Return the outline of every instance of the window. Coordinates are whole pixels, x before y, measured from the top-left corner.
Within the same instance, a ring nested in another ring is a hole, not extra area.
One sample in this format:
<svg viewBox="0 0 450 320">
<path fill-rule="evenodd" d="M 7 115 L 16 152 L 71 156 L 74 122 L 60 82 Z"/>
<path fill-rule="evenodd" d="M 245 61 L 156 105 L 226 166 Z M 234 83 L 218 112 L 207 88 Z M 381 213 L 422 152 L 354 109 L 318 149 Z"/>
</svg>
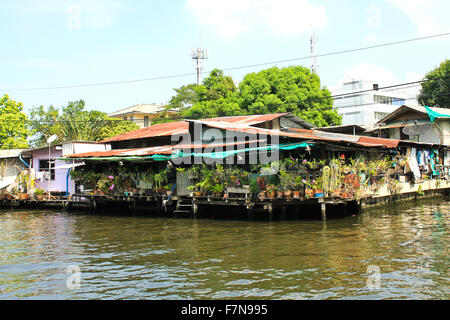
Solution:
<svg viewBox="0 0 450 320">
<path fill-rule="evenodd" d="M 134 122 L 134 116 L 130 116 L 130 122 Z"/>
<path fill-rule="evenodd" d="M 149 125 L 149 117 L 148 116 L 144 116 L 144 127 L 148 127 Z"/>
<path fill-rule="evenodd" d="M 382 96 L 378 95 L 374 95 L 374 102 L 377 103 L 402 106 L 401 105 L 405 104 L 405 99 L 392 97 Z"/>
<path fill-rule="evenodd" d="M 123 117 L 123 120 L 126 121 L 127 121 L 127 117 Z"/>
<path fill-rule="evenodd" d="M 374 115 L 376 120 L 379 120 L 387 116 L 390 113 L 380 112 L 375 112 Z"/>
<path fill-rule="evenodd" d="M 39 171 L 44 172 L 48 172 L 49 170 L 49 160 L 39 160 Z M 54 170 L 55 165 L 55 161 L 50 161 L 51 171 L 51 180 L 55 180 L 55 168 Z"/>
</svg>

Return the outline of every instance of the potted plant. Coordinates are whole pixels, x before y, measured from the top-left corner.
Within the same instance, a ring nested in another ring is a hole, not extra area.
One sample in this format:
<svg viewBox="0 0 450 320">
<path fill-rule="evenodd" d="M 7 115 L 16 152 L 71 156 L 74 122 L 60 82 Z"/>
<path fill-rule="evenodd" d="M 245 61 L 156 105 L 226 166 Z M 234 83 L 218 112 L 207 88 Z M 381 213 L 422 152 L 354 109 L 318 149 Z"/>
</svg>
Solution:
<svg viewBox="0 0 450 320">
<path fill-rule="evenodd" d="M 167 174 L 167 169 L 164 169 L 159 172 L 153 175 L 153 180 L 154 190 L 157 194 L 161 194 L 164 192 L 164 188 L 163 187 L 164 183 L 167 183 L 168 179 Z"/>
<path fill-rule="evenodd" d="M 193 196 L 196 196 L 197 197 L 202 195 L 202 193 L 203 192 L 199 191 L 199 188 L 197 184 L 196 185 L 192 185 L 187 187 L 188 190 L 192 191 Z"/>
<path fill-rule="evenodd" d="M 280 189 L 282 188 L 277 188 L 277 192 L 276 193 L 278 198 L 283 198 L 284 196 L 284 190 Z"/>
<path fill-rule="evenodd" d="M 266 188 L 267 196 L 269 199 L 273 199 L 275 197 L 277 188 L 276 187 L 275 185 L 271 184 L 269 186 L 268 184 Z"/>
<path fill-rule="evenodd" d="M 260 189 L 256 179 L 252 179 L 250 183 L 250 190 L 252 197 L 252 198 L 256 198 L 260 192 Z"/>
<path fill-rule="evenodd" d="M 309 183 L 310 188 L 313 190 L 313 193 L 315 197 L 323 197 L 324 195 L 323 190 L 322 177 L 320 177 L 310 182 L 312 183 Z"/>
<path fill-rule="evenodd" d="M 280 188 L 283 192 L 284 190 L 284 197 L 289 198 L 292 196 L 292 189 L 294 188 L 294 184 L 293 182 L 294 178 L 293 178 L 292 174 L 289 173 L 283 170 L 280 170 L 279 174 L 280 182 Z"/>
<path fill-rule="evenodd" d="M 111 194 L 115 187 L 114 182 L 114 177 L 112 176 L 107 176 L 97 181 L 97 186 L 96 184 L 97 189 L 96 194 L 99 195 Z"/>
<path fill-rule="evenodd" d="M 34 193 L 34 195 L 36 199 L 36 200 L 41 201 L 45 198 L 44 197 L 45 191 L 42 189 L 36 189 Z"/>
<path fill-rule="evenodd" d="M 294 189 L 293 194 L 293 198 L 295 198 L 297 199 L 301 197 L 302 191 L 301 191 L 304 184 L 302 176 L 297 176 L 294 181 L 295 186 Z"/>
<path fill-rule="evenodd" d="M 305 196 L 308 198 L 314 197 L 314 194 L 313 185 L 315 182 L 315 180 L 311 181 L 307 181 L 306 179 L 303 179 L 302 182 L 305 186 Z"/>
<path fill-rule="evenodd" d="M 210 189 L 214 197 L 222 197 L 224 189 L 224 186 L 221 184 L 214 184 Z"/>
<path fill-rule="evenodd" d="M 167 196 L 170 196 L 172 192 L 173 186 L 172 184 L 165 184 L 163 188 L 166 193 Z"/>
</svg>

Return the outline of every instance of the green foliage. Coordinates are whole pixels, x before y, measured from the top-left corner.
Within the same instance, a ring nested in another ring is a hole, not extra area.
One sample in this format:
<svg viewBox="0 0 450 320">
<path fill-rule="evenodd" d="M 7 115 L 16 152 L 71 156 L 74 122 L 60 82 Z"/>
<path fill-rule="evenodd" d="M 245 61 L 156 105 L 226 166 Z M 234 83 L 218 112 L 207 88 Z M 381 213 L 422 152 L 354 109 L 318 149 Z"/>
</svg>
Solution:
<svg viewBox="0 0 450 320">
<path fill-rule="evenodd" d="M 45 190 L 41 189 L 37 189 L 34 191 L 34 195 L 39 196 L 43 195 L 45 194 Z"/>
<path fill-rule="evenodd" d="M 56 134 L 58 137 L 57 143 L 68 141 L 99 141 L 123 133 L 135 130 L 140 128 L 136 124 L 126 121 L 120 121 L 108 117 L 106 113 L 95 110 L 89 111 L 85 110 L 85 102 L 81 100 L 73 102 L 69 102 L 67 106 L 63 107 L 61 111 L 53 106 L 49 106 L 47 110 L 42 106 L 33 108 L 30 113 L 30 117 L 33 121 L 31 127 L 34 131 L 39 132 L 32 141 L 33 146 L 45 146 L 47 137 Z"/>
<path fill-rule="evenodd" d="M 293 66 L 285 68 L 271 68 L 255 73 L 247 74 L 237 89 L 231 77 L 224 75 L 223 71 L 214 69 L 201 85 L 188 85 L 175 90 L 177 94 L 171 99 L 169 107 L 181 109 L 180 116 L 186 118 L 203 118 L 225 116 L 234 116 L 250 114 L 260 114 L 290 112 L 308 121 L 317 126 L 337 125 L 341 123 L 341 118 L 333 108 L 333 101 L 329 90 L 321 87 L 319 77 L 308 69 L 300 66 Z"/>
<path fill-rule="evenodd" d="M 420 93 L 418 97 L 418 101 L 422 104 L 431 107 L 450 108 L 450 60 L 446 59 L 438 67 L 426 74 L 426 78 L 432 81 L 426 81 L 421 84 L 422 88 Z"/>
<path fill-rule="evenodd" d="M 14 149 L 27 148 L 28 144 L 27 139 L 32 132 L 33 131 L 27 128 L 27 115 L 23 111 L 23 104 L 10 99 L 8 95 L 4 95 L 0 100 L 0 149 Z"/>
<path fill-rule="evenodd" d="M 325 88 L 321 88 L 320 79 L 316 74 L 311 73 L 309 69 L 301 66 L 290 66 L 292 67 L 282 68 L 275 67 L 255 73 L 248 74 L 239 85 L 241 108 L 245 109 L 250 114 L 260 114 L 269 113 L 290 112 L 311 123 L 317 126 L 324 126 L 340 124 L 341 118 L 333 108 L 333 102 L 330 91 Z"/>
</svg>

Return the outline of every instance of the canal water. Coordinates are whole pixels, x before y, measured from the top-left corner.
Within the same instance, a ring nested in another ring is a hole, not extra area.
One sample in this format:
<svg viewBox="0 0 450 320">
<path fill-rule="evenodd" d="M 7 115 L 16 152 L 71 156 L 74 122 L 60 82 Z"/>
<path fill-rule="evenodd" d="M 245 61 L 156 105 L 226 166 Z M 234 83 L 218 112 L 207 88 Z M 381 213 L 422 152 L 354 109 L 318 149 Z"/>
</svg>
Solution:
<svg viewBox="0 0 450 320">
<path fill-rule="evenodd" d="M 0 211 L 0 299 L 297 299 L 450 299 L 449 250 L 449 223 L 450 203 L 447 199 L 438 197 L 430 200 L 404 203 L 365 210 L 358 215 L 325 221 L 243 221 L 112 216 L 94 216 L 86 214 L 43 211 Z"/>
</svg>

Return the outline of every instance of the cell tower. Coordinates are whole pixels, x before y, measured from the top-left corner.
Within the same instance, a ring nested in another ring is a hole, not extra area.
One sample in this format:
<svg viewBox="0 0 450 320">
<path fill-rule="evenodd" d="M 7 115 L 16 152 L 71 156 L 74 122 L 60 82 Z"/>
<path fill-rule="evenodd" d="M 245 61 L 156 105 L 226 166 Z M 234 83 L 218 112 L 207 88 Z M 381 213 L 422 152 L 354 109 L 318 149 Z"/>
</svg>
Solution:
<svg viewBox="0 0 450 320">
<path fill-rule="evenodd" d="M 207 59 L 208 58 L 208 54 L 207 49 L 206 49 L 197 48 L 192 50 L 191 54 L 192 58 L 195 62 L 196 69 L 197 73 L 197 85 L 201 84 L 200 83 L 202 70 L 203 70 L 203 61 Z"/>
<path fill-rule="evenodd" d="M 310 54 L 311 62 L 311 72 L 317 74 L 318 65 L 316 60 L 315 51 L 316 41 L 317 43 L 318 38 L 312 30 L 310 37 L 311 56 Z"/>
</svg>

